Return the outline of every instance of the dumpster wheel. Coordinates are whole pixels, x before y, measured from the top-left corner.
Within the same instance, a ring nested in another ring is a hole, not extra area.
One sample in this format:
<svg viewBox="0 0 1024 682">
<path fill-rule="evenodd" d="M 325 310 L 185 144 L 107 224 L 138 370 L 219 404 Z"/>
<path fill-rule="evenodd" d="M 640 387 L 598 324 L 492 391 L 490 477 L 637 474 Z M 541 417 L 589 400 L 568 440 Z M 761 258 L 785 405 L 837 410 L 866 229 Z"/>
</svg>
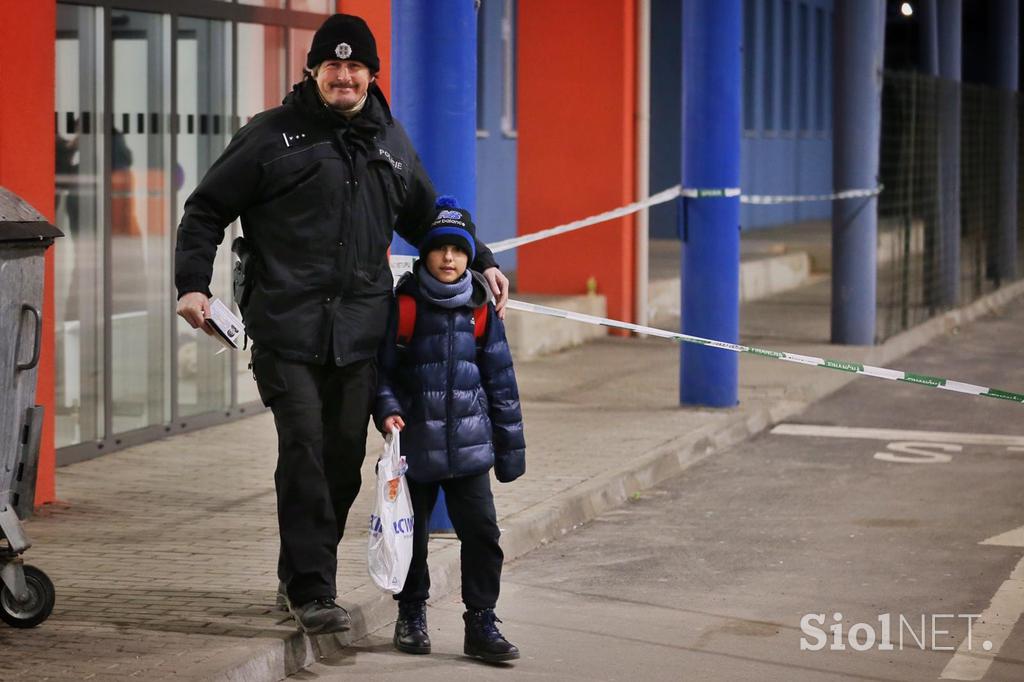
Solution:
<svg viewBox="0 0 1024 682">
<path fill-rule="evenodd" d="M 15 600 L 12 591 L 4 584 L 0 590 L 0 618 L 10 626 L 18 628 L 31 628 L 37 626 L 48 618 L 52 611 L 55 603 L 55 590 L 52 582 L 44 572 L 34 566 L 26 565 L 23 567 L 26 584 L 30 595 L 28 603 L 20 603 Z"/>
</svg>

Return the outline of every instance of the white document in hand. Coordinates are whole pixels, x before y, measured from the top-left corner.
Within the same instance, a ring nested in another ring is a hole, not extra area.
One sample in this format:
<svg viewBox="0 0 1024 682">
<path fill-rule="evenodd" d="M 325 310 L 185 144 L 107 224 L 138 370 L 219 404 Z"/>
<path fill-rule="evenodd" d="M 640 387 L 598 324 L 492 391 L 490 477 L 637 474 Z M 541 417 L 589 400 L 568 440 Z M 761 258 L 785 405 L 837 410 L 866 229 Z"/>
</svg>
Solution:
<svg viewBox="0 0 1024 682">
<path fill-rule="evenodd" d="M 241 340 L 245 332 L 243 323 L 220 299 L 214 298 L 210 304 L 210 315 L 206 321 L 214 331 L 218 340 L 227 348 L 234 349 L 239 348 Z"/>
</svg>

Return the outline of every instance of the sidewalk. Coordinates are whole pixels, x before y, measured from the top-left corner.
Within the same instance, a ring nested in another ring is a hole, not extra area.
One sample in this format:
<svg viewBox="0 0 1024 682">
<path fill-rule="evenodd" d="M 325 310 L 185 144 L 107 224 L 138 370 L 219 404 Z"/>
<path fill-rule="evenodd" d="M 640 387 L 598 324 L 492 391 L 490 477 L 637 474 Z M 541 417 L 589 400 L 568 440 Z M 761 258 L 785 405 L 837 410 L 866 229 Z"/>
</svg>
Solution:
<svg viewBox="0 0 1024 682">
<path fill-rule="evenodd" d="M 26 559 L 49 573 L 58 591 L 54 615 L 38 629 L 22 631 L 0 626 L 0 648 L 8 653 L 0 670 L 0 680 L 95 679 L 277 680 L 394 619 L 392 599 L 370 586 L 365 567 L 366 522 L 373 486 L 365 484 L 349 518 L 349 532 L 340 549 L 339 601 L 353 612 L 354 628 L 349 634 L 311 639 L 298 635 L 291 619 L 274 610 L 277 547 L 273 474 L 276 438 L 269 413 L 134 448 L 58 470 L 58 493 L 63 504 L 50 506 L 26 525 L 34 544 Z M 706 456 L 749 437 L 855 379 L 853 375 L 748 356 L 740 358 L 740 406 L 725 411 L 677 408 L 678 346 L 660 339 L 605 338 L 568 351 L 518 365 L 528 445 L 527 476 L 512 484 L 494 484 L 507 561 L 557 537 Z M 1024 283 L 1015 284 L 967 308 L 930 322 L 874 348 L 828 346 L 829 281 L 821 277 L 813 284 L 743 306 L 741 341 L 762 347 L 907 369 L 892 360 L 1023 293 Z M 435 599 L 458 588 L 458 548 L 451 537 L 431 540 L 431 573 Z M 370 481 L 379 437 L 371 435 L 363 482 Z"/>
</svg>

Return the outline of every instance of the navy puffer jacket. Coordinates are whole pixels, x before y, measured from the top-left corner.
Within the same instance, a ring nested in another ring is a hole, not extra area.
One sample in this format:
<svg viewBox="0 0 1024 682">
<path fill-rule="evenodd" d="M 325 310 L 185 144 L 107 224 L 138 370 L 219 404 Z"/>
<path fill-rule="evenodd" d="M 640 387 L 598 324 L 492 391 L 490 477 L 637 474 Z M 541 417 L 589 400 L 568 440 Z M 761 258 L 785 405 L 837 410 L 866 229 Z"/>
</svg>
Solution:
<svg viewBox="0 0 1024 682">
<path fill-rule="evenodd" d="M 448 310 L 422 299 L 415 276 L 408 275 L 398 284 L 397 293 L 412 295 L 418 304 L 413 335 L 406 347 L 397 346 L 397 307 L 393 304 L 387 335 L 380 354 L 380 377 L 374 417 L 379 430 L 387 416 L 401 415 L 406 425 L 401 436 L 402 453 L 407 458 L 409 478 L 420 483 L 483 473 L 494 466 L 498 481 L 509 482 L 525 472 L 525 444 L 518 389 L 504 327 L 489 301 L 486 332 L 480 340 L 474 338 L 474 308 L 487 302 L 487 286 L 482 277 L 474 273 L 474 293 L 472 305 Z"/>
</svg>

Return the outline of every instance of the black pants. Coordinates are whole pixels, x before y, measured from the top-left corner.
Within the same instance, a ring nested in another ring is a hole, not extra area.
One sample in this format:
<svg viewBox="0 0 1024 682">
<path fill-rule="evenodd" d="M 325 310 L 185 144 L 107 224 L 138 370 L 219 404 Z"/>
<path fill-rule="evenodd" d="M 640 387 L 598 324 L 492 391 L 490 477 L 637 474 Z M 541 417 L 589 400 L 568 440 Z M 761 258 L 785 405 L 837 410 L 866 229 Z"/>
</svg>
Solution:
<svg viewBox="0 0 1024 682">
<path fill-rule="evenodd" d="M 278 435 L 278 461 L 275 478 L 281 546 L 278 571 L 292 603 L 301 604 L 316 598 L 336 596 L 337 546 L 343 535 L 348 512 L 361 486 L 360 470 L 365 456 L 367 427 L 376 389 L 377 378 L 375 361 L 371 359 L 343 367 L 288 362 L 267 351 L 254 351 L 253 368 L 261 398 L 272 410 Z"/>
<path fill-rule="evenodd" d="M 394 597 L 403 603 L 428 600 L 430 583 L 427 561 L 428 528 L 431 512 L 435 505 L 439 488 L 444 488 L 447 509 L 454 529 L 461 543 L 462 600 L 468 609 L 494 609 L 499 595 L 503 553 L 499 543 L 500 532 L 497 523 L 489 473 L 422 484 L 408 479 L 414 515 L 414 547 L 409 573 L 402 591 Z"/>
</svg>

